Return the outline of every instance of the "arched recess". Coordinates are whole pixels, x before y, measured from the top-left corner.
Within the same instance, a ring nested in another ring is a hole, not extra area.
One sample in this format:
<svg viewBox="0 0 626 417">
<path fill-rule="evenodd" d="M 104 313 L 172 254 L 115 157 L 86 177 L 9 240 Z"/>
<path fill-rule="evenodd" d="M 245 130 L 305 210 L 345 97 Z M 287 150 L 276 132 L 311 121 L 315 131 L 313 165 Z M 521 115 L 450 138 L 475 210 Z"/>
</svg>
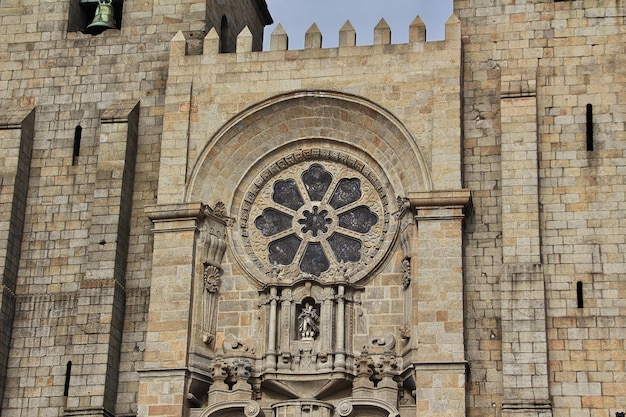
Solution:
<svg viewBox="0 0 626 417">
<path fill-rule="evenodd" d="M 206 145 L 192 170 L 186 193 L 186 201 L 201 201 L 212 205 L 219 201 L 224 202 L 228 214 L 237 221 L 236 227 L 229 229 L 234 255 L 261 287 L 268 282 L 262 278 L 271 276 L 272 265 L 264 251 L 267 243 L 250 237 L 251 221 L 253 201 L 267 194 L 270 177 L 278 178 L 281 170 L 292 169 L 297 176 L 317 160 L 325 161 L 323 169 L 334 169 L 335 179 L 342 175 L 363 181 L 363 196 L 370 195 L 376 202 L 376 209 L 370 214 L 379 219 L 373 228 L 354 233 L 353 243 L 358 246 L 359 260 L 350 263 L 350 283 L 356 283 L 364 279 L 381 264 L 393 243 L 397 230 L 393 214 L 397 209 L 395 198 L 416 191 L 429 191 L 432 187 L 429 171 L 419 150 L 409 131 L 388 111 L 366 99 L 341 93 L 324 91 L 300 91 L 274 97 L 249 108 L 228 122 Z M 312 272 L 322 281 L 332 281 L 338 267 L 337 262 L 329 260 L 322 271 L 311 271 L 297 264 L 297 259 L 307 259 L 309 241 L 292 235 L 294 242 L 289 245 L 298 247 L 302 252 L 284 263 L 283 273 L 294 274 Z M 335 215 L 332 225 L 341 220 Z M 364 247 L 370 245 L 367 254 Z"/>
<path fill-rule="evenodd" d="M 230 202 L 237 191 L 232 184 L 241 184 L 244 177 L 252 177 L 264 168 L 263 160 L 275 159 L 296 149 L 319 146 L 345 150 L 382 171 L 376 173 L 389 179 L 397 195 L 405 195 L 413 191 L 431 191 L 432 185 L 429 170 L 419 148 L 409 131 L 393 114 L 369 100 L 348 94 L 328 91 L 298 91 L 273 97 L 250 107 L 229 121 L 209 140 L 192 167 L 185 195 L 185 200 L 211 202 L 217 201 Z M 237 206 L 228 209 L 237 211 Z"/>
</svg>

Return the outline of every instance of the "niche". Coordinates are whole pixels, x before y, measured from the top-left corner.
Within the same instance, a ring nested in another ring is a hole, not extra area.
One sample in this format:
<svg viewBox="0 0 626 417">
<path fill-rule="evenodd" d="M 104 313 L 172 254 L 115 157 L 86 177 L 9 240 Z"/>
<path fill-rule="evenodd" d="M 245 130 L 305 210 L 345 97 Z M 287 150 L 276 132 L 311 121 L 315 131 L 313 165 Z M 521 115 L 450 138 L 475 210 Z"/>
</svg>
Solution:
<svg viewBox="0 0 626 417">
<path fill-rule="evenodd" d="M 70 0 L 68 18 L 68 32 L 79 32 L 88 33 L 93 35 L 97 35 L 105 31 L 108 27 L 100 25 L 93 27 L 87 27 L 93 22 L 100 4 L 100 0 Z M 111 29 L 121 29 L 123 0 L 111 0 L 112 16 Z M 108 0 L 102 0 L 103 2 L 108 3 Z"/>
<path fill-rule="evenodd" d="M 296 335 L 295 339 L 300 340 L 314 340 L 319 336 L 320 332 L 319 328 L 320 324 L 320 305 L 316 303 L 312 297 L 305 297 L 300 304 L 296 305 L 296 322 L 294 328 L 296 331 Z"/>
</svg>

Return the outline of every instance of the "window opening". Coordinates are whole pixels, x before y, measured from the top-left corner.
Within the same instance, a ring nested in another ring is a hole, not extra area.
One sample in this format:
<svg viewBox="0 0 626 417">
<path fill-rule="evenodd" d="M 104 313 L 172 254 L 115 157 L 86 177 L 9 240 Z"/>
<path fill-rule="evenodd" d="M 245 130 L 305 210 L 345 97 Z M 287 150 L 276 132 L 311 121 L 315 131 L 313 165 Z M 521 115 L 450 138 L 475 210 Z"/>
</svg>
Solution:
<svg viewBox="0 0 626 417">
<path fill-rule="evenodd" d="M 594 151 L 593 125 L 593 108 L 592 104 L 586 104 L 586 137 L 587 151 Z"/>
<path fill-rule="evenodd" d="M 220 28 L 220 53 L 225 53 L 232 52 L 234 51 L 229 50 L 229 26 L 227 17 L 224 14 L 221 19 Z"/>
<path fill-rule="evenodd" d="M 580 308 L 584 308 L 583 289 L 583 283 L 580 281 L 578 281 L 577 284 L 577 307 Z"/>
<path fill-rule="evenodd" d="M 296 262 L 301 272 L 319 277 L 323 273 L 329 270 L 333 262 L 352 262 L 357 263 L 363 259 L 363 247 L 368 235 L 380 221 L 378 215 L 366 204 L 367 200 L 363 193 L 361 180 L 357 178 L 346 178 L 336 179 L 322 164 L 314 163 L 300 173 L 300 181 L 293 178 L 275 180 L 272 186 L 273 192 L 271 197 L 273 206 L 264 209 L 260 216 L 254 218 L 254 225 L 264 238 L 268 239 L 268 258 L 271 264 L 288 265 Z"/>
<path fill-rule="evenodd" d="M 65 381 L 64 388 L 64 397 L 67 397 L 69 393 L 70 382 L 71 374 L 72 361 L 68 361 L 66 365 Z"/>
<path fill-rule="evenodd" d="M 79 124 L 75 129 L 74 135 L 73 150 L 73 160 L 71 164 L 76 165 L 78 161 L 78 157 L 80 156 L 80 150 L 82 134 L 82 128 Z"/>
</svg>

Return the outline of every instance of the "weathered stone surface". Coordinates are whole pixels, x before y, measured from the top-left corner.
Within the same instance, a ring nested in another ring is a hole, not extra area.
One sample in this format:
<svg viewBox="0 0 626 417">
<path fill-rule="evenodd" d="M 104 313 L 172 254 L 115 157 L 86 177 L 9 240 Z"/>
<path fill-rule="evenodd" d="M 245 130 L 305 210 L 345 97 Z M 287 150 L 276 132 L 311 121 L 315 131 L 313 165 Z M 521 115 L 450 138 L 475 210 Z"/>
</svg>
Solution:
<svg viewBox="0 0 626 417">
<path fill-rule="evenodd" d="M 212 416 L 220 414 L 341 416 L 366 415 L 605 417 L 626 409 L 624 288 L 626 99 L 625 8 L 620 1 L 508 1 L 456 0 L 442 41 L 426 42 L 426 29 L 419 16 L 411 23 L 409 44 L 394 44 L 384 19 L 374 30 L 374 45 L 356 46 L 357 33 L 348 21 L 340 31 L 340 47 L 325 49 L 316 24 L 307 31 L 303 50 L 288 50 L 288 35 L 278 26 L 269 51 L 262 52 L 262 31 L 272 21 L 264 1 L 126 0 L 116 17 L 117 28 L 90 35 L 83 32 L 95 9 L 95 3 L 73 0 L 57 2 L 3 1 L 0 10 L 0 254 L 3 283 L 0 304 L 0 408 L 3 416 Z"/>
</svg>

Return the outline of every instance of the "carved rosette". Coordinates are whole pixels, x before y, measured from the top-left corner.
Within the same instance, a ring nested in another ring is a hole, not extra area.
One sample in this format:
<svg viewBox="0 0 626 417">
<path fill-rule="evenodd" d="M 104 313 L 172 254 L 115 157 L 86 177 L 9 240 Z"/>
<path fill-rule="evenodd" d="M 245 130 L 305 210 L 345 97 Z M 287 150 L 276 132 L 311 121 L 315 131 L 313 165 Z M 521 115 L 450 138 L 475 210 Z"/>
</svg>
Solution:
<svg viewBox="0 0 626 417">
<path fill-rule="evenodd" d="M 255 266 L 250 271 L 252 275 L 265 281 L 278 281 L 280 277 L 312 277 L 323 282 L 347 281 L 355 283 L 366 277 L 383 259 L 394 238 L 396 220 L 390 211 L 387 195 L 391 195 L 372 169 L 351 157 L 335 152 L 311 151 L 310 158 L 292 155 L 281 160 L 260 173 L 241 205 L 239 221 L 243 246 L 251 262 L 242 262 L 246 266 Z"/>
</svg>

